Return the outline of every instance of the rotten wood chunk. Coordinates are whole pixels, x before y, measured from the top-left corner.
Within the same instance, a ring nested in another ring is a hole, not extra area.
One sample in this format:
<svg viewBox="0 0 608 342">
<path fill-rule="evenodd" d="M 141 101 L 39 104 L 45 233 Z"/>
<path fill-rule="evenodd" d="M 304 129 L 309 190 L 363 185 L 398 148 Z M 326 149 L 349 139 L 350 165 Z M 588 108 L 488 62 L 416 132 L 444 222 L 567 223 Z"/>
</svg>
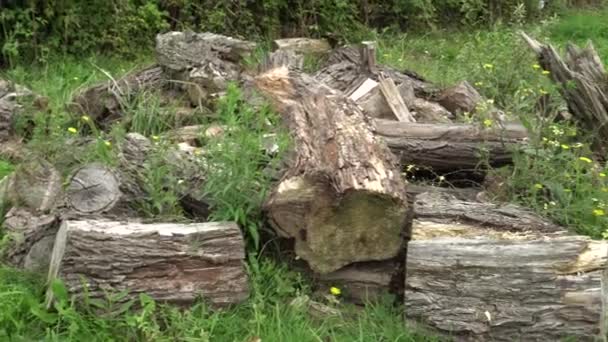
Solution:
<svg viewBox="0 0 608 342">
<path fill-rule="evenodd" d="M 608 290 L 607 283 L 608 242 L 592 240 L 586 237 L 570 235 L 565 229 L 514 205 L 500 205 L 459 200 L 445 192 L 430 192 L 417 195 L 412 239 L 408 245 L 405 288 L 406 315 L 411 319 L 422 322 L 457 340 L 468 341 L 492 340 L 501 341 L 528 340 L 533 341 L 552 341 L 567 337 L 591 340 L 605 333 L 606 324 L 602 317 L 607 308 L 603 298 Z"/>
<path fill-rule="evenodd" d="M 327 53 L 332 49 L 328 41 L 324 39 L 300 38 L 286 38 L 284 39 L 273 40 L 273 50 L 279 50 L 292 51 L 298 54 L 303 54 L 322 55 Z"/>
<path fill-rule="evenodd" d="M 402 242 L 401 234 L 404 226 L 406 213 L 405 186 L 399 172 L 397 163 L 386 145 L 372 134 L 362 112 L 353 102 L 341 94 L 305 75 L 289 72 L 287 68 L 278 68 L 258 76 L 256 83 L 261 92 L 267 95 L 281 115 L 293 138 L 293 153 L 285 172 L 267 199 L 264 210 L 274 229 L 283 237 L 295 239 L 295 250 L 298 256 L 307 261 L 313 270 L 322 274 L 332 272 L 354 262 L 391 259 L 399 253 Z"/>
<path fill-rule="evenodd" d="M 193 303 L 199 296 L 216 306 L 239 303 L 246 299 L 249 291 L 246 271 L 244 267 L 244 241 L 239 227 L 233 222 L 217 222 L 182 224 L 159 223 L 155 224 L 143 224 L 135 222 L 122 222 L 91 220 L 87 221 L 64 221 L 57 233 L 48 275 L 48 283 L 52 285 L 53 279 L 62 279 L 70 294 L 81 299 L 85 294 L 91 298 L 106 298 L 106 293 L 128 292 L 124 300 L 135 298 L 141 293 L 145 293 L 158 301 L 184 305 Z M 52 290 L 47 291 L 47 304 L 53 301 Z"/>
<path fill-rule="evenodd" d="M 478 105 L 482 100 L 481 96 L 466 80 L 456 85 L 445 89 L 440 92 L 438 96 L 437 102 L 453 114 L 474 113 Z"/>
<path fill-rule="evenodd" d="M 123 77 L 117 80 L 112 79 L 106 82 L 100 83 L 78 91 L 73 97 L 71 102 L 68 107 L 73 112 L 79 115 L 86 115 L 98 125 L 102 128 L 107 128 L 113 123 L 123 118 L 125 109 L 133 100 L 135 96 L 148 90 L 157 90 L 163 88 L 164 82 L 162 75 L 162 70 L 158 65 L 153 65 L 146 68 L 130 73 Z"/>
<path fill-rule="evenodd" d="M 564 58 L 563 59 L 552 45 L 545 45 L 521 32 L 523 38 L 537 55 L 540 66 L 549 73 L 549 77 L 558 85 L 558 90 L 566 102 L 573 117 L 586 131 L 594 139 L 593 148 L 600 156 L 605 156 L 607 150 L 605 142 L 608 138 L 608 85 L 606 81 L 608 77 L 601 59 L 591 42 L 583 49 L 573 44 L 567 44 Z"/>
<path fill-rule="evenodd" d="M 472 170 L 486 166 L 482 163 L 486 161 L 492 166 L 497 167 L 512 163 L 512 149 L 522 147 L 527 143 L 528 132 L 521 124 L 507 124 L 503 127 L 483 128 L 478 126 L 463 124 L 443 124 L 405 123 L 386 120 L 374 120 L 376 135 L 383 138 L 394 153 L 400 158 L 403 165 L 413 165 L 430 168 L 436 171 L 461 170 Z"/>
</svg>

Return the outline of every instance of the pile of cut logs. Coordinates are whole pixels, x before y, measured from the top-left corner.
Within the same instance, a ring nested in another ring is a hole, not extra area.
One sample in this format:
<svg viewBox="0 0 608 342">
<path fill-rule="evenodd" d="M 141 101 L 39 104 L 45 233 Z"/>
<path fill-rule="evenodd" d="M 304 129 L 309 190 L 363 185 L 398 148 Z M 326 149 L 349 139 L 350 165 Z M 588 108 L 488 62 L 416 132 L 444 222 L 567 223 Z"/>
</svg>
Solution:
<svg viewBox="0 0 608 342">
<path fill-rule="evenodd" d="M 254 71 L 245 64 L 256 44 L 211 33 L 171 32 L 156 37 L 157 65 L 112 81 L 79 91 L 70 107 L 75 113 L 86 114 L 102 128 L 123 117 L 129 98 L 146 89 L 165 89 L 168 96 L 183 95 L 189 107 L 213 109 L 231 82 L 239 84 L 252 107 L 270 101 L 292 136 L 292 151 L 263 208 L 266 219 L 280 237 L 292 240 L 295 255 L 305 263 L 321 290 L 332 285 L 342 287 L 345 298 L 359 302 L 390 292 L 404 302 L 407 321 L 421 323 L 453 338 L 465 340 L 554 340 L 569 336 L 585 340 L 606 335 L 606 308 L 608 288 L 608 243 L 578 236 L 515 204 L 484 202 L 476 189 L 453 189 L 407 184 L 401 173 L 409 165 L 427 169 L 439 176 L 461 172 L 484 173 L 484 167 L 511 164 L 512 151 L 527 144 L 527 131 L 521 124 L 506 121 L 499 109 L 491 108 L 495 126 L 456 123 L 463 113 L 474 113 L 484 98 L 466 82 L 441 90 L 418 75 L 376 63 L 374 42 L 363 42 L 360 46 L 331 49 L 325 41 L 300 38 L 276 40 L 274 49 Z M 63 190 L 61 175 L 45 162 L 30 162 L 2 182 L 0 198 L 13 204 L 4 224 L 15 237 L 6 259 L 17 266 L 48 273 L 49 280 L 61 277 L 73 295 L 103 296 L 104 291 L 128 290 L 131 296 L 144 291 L 156 299 L 176 303 L 190 303 L 199 295 L 217 305 L 237 303 L 248 297 L 242 234 L 235 223 L 145 223 L 133 217 L 132 201 L 146 195 L 137 171 L 144 167 L 151 142 L 142 136 L 131 132 L 121 147 L 121 159 L 116 169 L 92 163 L 74 171 Z M 182 203 L 196 221 L 207 221 L 207 207 L 203 195 L 195 191 L 205 180 L 204 166 L 194 162 L 191 153 L 198 134 L 218 134 L 218 130 L 187 126 L 166 134 L 180 143 L 166 161 L 183 165 L 185 183 Z M 311 75 L 303 71 L 305 54 L 317 55 L 324 64 Z"/>
</svg>

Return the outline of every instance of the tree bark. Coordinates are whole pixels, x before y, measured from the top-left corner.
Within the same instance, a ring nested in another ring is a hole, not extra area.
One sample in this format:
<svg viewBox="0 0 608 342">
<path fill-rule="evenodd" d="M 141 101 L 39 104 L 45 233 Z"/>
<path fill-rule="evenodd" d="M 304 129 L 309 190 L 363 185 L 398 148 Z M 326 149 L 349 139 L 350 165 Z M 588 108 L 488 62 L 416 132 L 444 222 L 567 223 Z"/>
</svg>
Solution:
<svg viewBox="0 0 608 342">
<path fill-rule="evenodd" d="M 157 64 L 129 74 L 117 80 L 112 80 L 89 87 L 80 91 L 73 97 L 69 107 L 71 111 L 79 115 L 86 115 L 103 129 L 107 128 L 114 122 L 123 118 L 125 109 L 137 94 L 149 90 L 157 90 L 162 88 L 164 84 L 162 70 Z"/>
<path fill-rule="evenodd" d="M 608 85 L 606 72 L 602 61 L 594 47 L 591 43 L 582 49 L 572 44 L 567 44 L 565 57 L 563 59 L 552 45 L 545 45 L 521 32 L 523 38 L 537 55 L 540 66 L 545 70 L 550 72 L 549 76 L 558 86 L 559 91 L 567 103 L 570 111 L 577 122 L 587 130 L 587 134 L 593 137 L 594 141 L 593 148 L 600 156 L 605 156 L 607 150 L 604 142 L 608 139 Z"/>
<path fill-rule="evenodd" d="M 244 241 L 238 225 L 229 222 L 181 224 L 145 224 L 130 222 L 90 221 L 64 221 L 57 234 L 49 269 L 48 284 L 58 278 L 63 280 L 70 294 L 81 299 L 85 294 L 92 298 L 105 298 L 106 291 L 111 293 L 127 291 L 128 295 L 124 300 L 136 298 L 142 292 L 156 300 L 176 304 L 191 304 L 200 295 L 212 304 L 218 306 L 239 303 L 248 297 L 248 284 L 244 264 Z M 47 303 L 51 303 L 53 298 L 50 289 L 47 293 Z"/>
<path fill-rule="evenodd" d="M 567 337 L 575 337 L 587 341 L 606 333 L 606 323 L 603 316 L 606 311 L 605 295 L 608 278 L 606 267 L 608 260 L 608 243 L 570 234 L 566 230 L 516 206 L 466 202 L 455 198 L 444 192 L 431 192 L 417 195 L 412 239 L 408 245 L 405 290 L 406 315 L 413 320 L 420 321 L 458 340 L 469 341 L 501 340 L 551 341 Z"/>
<path fill-rule="evenodd" d="M 327 53 L 332 49 L 328 41 L 324 39 L 298 38 L 288 38 L 284 39 L 273 40 L 273 50 L 287 50 L 292 51 L 298 54 L 311 55 L 322 55 Z"/>
<path fill-rule="evenodd" d="M 463 124 L 440 124 L 404 123 L 387 120 L 374 120 L 375 126 L 374 134 L 384 139 L 395 155 L 399 157 L 403 165 L 411 164 L 432 169 L 436 171 L 465 170 L 472 170 L 482 166 L 486 160 L 493 167 L 503 166 L 512 162 L 512 149 L 524 146 L 527 140 L 527 130 L 519 124 L 508 124 L 503 128 L 498 127 L 487 129 L 476 126 Z"/>
<path fill-rule="evenodd" d="M 293 139 L 293 151 L 286 171 L 269 196 L 264 208 L 267 216 L 273 227 L 281 236 L 295 239 L 295 251 L 302 259 L 306 260 L 314 271 L 322 274 L 332 272 L 350 263 L 363 261 L 384 260 L 394 257 L 399 253 L 402 242 L 401 236 L 406 220 L 405 187 L 394 158 L 384 143 L 373 136 L 363 114 L 351 100 L 305 75 L 290 73 L 287 68 L 279 68 L 260 75 L 256 81 L 257 87 L 271 99 L 290 131 Z"/>
</svg>

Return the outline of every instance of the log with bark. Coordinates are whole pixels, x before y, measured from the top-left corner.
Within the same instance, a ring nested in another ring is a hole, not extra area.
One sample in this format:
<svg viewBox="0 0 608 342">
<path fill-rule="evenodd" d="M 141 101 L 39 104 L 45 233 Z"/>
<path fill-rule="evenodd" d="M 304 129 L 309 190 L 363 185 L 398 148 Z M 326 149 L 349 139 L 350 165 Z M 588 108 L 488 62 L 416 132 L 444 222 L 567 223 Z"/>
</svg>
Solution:
<svg viewBox="0 0 608 342">
<path fill-rule="evenodd" d="M 48 274 L 48 283 L 52 284 L 55 279 L 62 279 L 70 294 L 78 298 L 85 296 L 104 299 L 107 293 L 128 292 L 124 300 L 137 298 L 140 293 L 144 293 L 159 301 L 184 305 L 191 304 L 200 296 L 213 305 L 220 306 L 239 303 L 248 297 L 248 283 L 244 265 L 244 242 L 239 226 L 230 222 L 217 222 L 182 224 L 169 224 L 165 223 L 149 224 L 95 220 L 81 221 L 68 220 L 62 223 L 56 237 Z M 51 304 L 53 297 L 51 289 L 47 293 L 47 303 Z"/>
<path fill-rule="evenodd" d="M 279 50 L 292 51 L 298 54 L 305 55 L 322 55 L 327 53 L 332 49 L 328 41 L 324 39 L 300 38 L 286 38 L 284 39 L 278 39 L 273 41 L 273 50 Z"/>
<path fill-rule="evenodd" d="M 383 138 L 391 149 L 400 159 L 403 165 L 411 164 L 439 171 L 462 170 L 474 170 L 485 166 L 485 162 L 494 167 L 503 166 L 512 162 L 512 150 L 525 146 L 528 137 L 527 130 L 520 124 L 507 124 L 503 127 L 483 128 L 479 126 L 464 124 L 443 124 L 409 123 L 397 122 L 389 120 L 374 120 L 374 133 L 379 137 Z"/>
<path fill-rule="evenodd" d="M 552 45 L 544 45 L 521 31 L 522 37 L 537 55 L 540 66 L 549 73 L 549 77 L 558 85 L 558 90 L 568 105 L 569 110 L 573 117 L 586 131 L 594 139 L 593 148 L 602 157 L 606 155 L 607 149 L 604 142 L 608 139 L 608 84 L 606 80 L 608 77 L 601 59 L 591 42 L 583 49 L 573 44 L 567 44 L 565 57 L 563 59 Z"/>
<path fill-rule="evenodd" d="M 594 241 L 586 237 L 570 235 L 566 230 L 516 206 L 466 202 L 442 192 L 420 193 L 416 199 L 412 239 L 408 244 L 405 289 L 406 314 L 409 319 L 422 322 L 457 340 L 470 341 L 512 341 L 516 340 L 537 341 L 552 341 L 572 336 L 581 340 L 592 340 L 606 335 L 606 322 L 604 316 L 606 310 L 608 242 Z"/>
<path fill-rule="evenodd" d="M 164 82 L 161 68 L 157 65 L 153 65 L 126 75 L 117 80 L 111 79 L 110 80 L 78 91 L 73 97 L 69 106 L 70 111 L 79 115 L 86 115 L 102 128 L 108 128 L 112 123 L 122 119 L 124 116 L 124 112 L 133 101 L 134 97 L 143 92 L 152 90 L 156 91 L 160 89 L 164 86 Z"/>
<path fill-rule="evenodd" d="M 212 102 L 219 97 L 221 93 L 225 91 L 229 83 L 240 80 L 240 75 L 243 70 L 246 59 L 256 47 L 255 43 L 211 33 L 175 32 L 170 32 L 157 35 L 156 40 L 156 53 L 158 62 L 162 67 L 166 78 L 179 89 L 184 90 L 188 95 L 193 106 L 212 106 Z"/>
<path fill-rule="evenodd" d="M 291 72 L 285 67 L 271 70 L 257 77 L 256 83 L 261 92 L 267 95 L 281 115 L 293 138 L 293 150 L 284 174 L 267 199 L 264 210 L 271 224 L 280 236 L 295 239 L 295 250 L 298 256 L 307 261 L 313 270 L 322 274 L 332 272 L 354 262 L 391 259 L 399 254 L 402 244 L 402 235 L 406 222 L 406 212 L 405 187 L 396 162 L 390 151 L 384 143 L 373 135 L 360 109 L 349 99 L 306 75 Z"/>
</svg>

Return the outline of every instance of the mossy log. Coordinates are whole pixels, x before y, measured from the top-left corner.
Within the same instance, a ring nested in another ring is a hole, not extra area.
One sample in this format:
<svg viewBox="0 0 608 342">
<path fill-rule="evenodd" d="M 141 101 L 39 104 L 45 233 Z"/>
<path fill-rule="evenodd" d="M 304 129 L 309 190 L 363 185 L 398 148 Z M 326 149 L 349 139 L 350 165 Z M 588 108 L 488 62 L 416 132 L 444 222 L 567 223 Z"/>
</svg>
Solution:
<svg viewBox="0 0 608 342">
<path fill-rule="evenodd" d="M 411 240 L 407 249 L 405 292 L 406 315 L 412 320 L 421 322 L 458 341 L 554 341 L 569 337 L 584 341 L 599 339 L 606 334 L 606 296 L 608 292 L 608 242 L 592 240 L 586 237 L 570 235 L 566 230 L 516 206 L 466 202 L 441 191 L 418 194 L 414 209 L 415 215 Z"/>
<path fill-rule="evenodd" d="M 139 294 L 144 293 L 159 301 L 183 305 L 192 304 L 199 296 L 216 306 L 239 303 L 248 297 L 248 283 L 244 265 L 244 241 L 239 226 L 230 222 L 216 222 L 183 224 L 122 222 L 91 220 L 83 221 L 68 220 L 62 223 L 55 240 L 48 276 L 48 283 L 52 284 L 54 279 L 61 279 L 71 295 L 80 298 L 85 295 L 94 298 L 104 299 L 107 293 L 127 292 L 125 299 L 136 299 Z M 53 297 L 51 289 L 47 293 L 47 303 L 51 303 Z"/>
<path fill-rule="evenodd" d="M 421 167 L 430 168 L 436 171 L 471 170 L 486 166 L 485 162 L 494 167 L 503 166 L 511 163 L 513 150 L 524 147 L 527 142 L 528 136 L 527 130 L 520 124 L 507 124 L 502 127 L 496 125 L 490 129 L 468 124 L 434 124 L 397 122 L 389 120 L 374 120 L 374 133 L 379 137 L 383 138 L 391 149 L 400 159 L 403 165 L 413 164 Z"/>
<path fill-rule="evenodd" d="M 313 270 L 321 274 L 329 273 L 354 262 L 390 259 L 399 254 L 402 244 L 402 233 L 405 227 L 407 206 L 405 195 L 405 187 L 395 159 L 386 145 L 372 134 L 371 129 L 360 109 L 343 95 L 303 74 L 289 72 L 286 67 L 271 70 L 257 77 L 256 83 L 261 92 L 269 97 L 290 131 L 293 141 L 293 149 L 285 172 L 270 194 L 264 206 L 264 210 L 272 226 L 281 236 L 295 239 L 295 253 L 310 264 Z"/>
</svg>

